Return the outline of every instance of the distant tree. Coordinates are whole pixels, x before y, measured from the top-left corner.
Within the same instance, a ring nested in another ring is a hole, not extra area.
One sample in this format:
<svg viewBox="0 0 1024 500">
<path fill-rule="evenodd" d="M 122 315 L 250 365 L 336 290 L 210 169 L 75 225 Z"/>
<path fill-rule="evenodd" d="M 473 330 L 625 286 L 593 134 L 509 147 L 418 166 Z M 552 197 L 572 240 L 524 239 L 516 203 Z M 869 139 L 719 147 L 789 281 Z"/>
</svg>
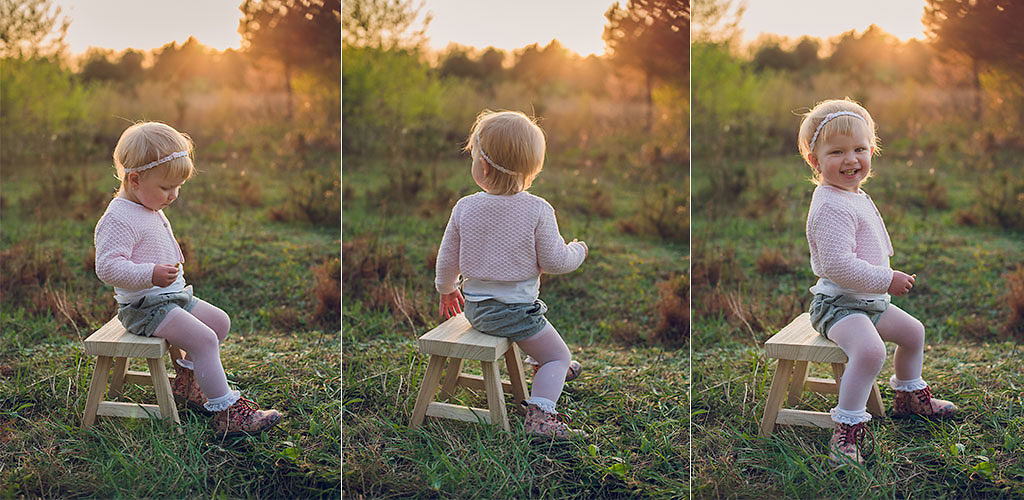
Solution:
<svg viewBox="0 0 1024 500">
<path fill-rule="evenodd" d="M 643 74 L 647 111 L 647 131 L 652 127 L 652 90 L 655 79 L 684 81 L 688 75 L 689 59 L 689 35 L 690 9 L 689 0 L 628 0 L 625 8 L 621 8 L 617 2 L 604 14 L 608 21 L 603 36 L 614 63 L 619 66 L 635 68 Z"/>
<path fill-rule="evenodd" d="M 111 61 L 112 50 L 106 49 L 90 48 L 85 54 L 82 68 L 79 74 L 83 81 L 113 81 L 120 79 L 120 72 L 117 64 Z"/>
<path fill-rule="evenodd" d="M 132 49 L 126 49 L 121 55 L 117 63 L 119 75 L 119 77 L 127 83 L 137 82 L 143 78 L 144 72 L 142 65 L 144 57 L 142 52 Z"/>
<path fill-rule="evenodd" d="M 782 48 L 778 41 L 772 41 L 762 45 L 755 51 L 752 62 L 755 68 L 759 70 L 771 69 L 780 70 L 793 70 L 798 67 L 798 63 L 795 52 L 790 52 Z"/>
<path fill-rule="evenodd" d="M 1021 28 L 1021 22 L 1024 17 L 1024 3 L 1001 0 L 927 0 L 923 21 L 929 37 L 940 52 L 947 50 L 962 54 L 970 59 L 973 73 L 973 85 L 976 91 L 975 118 L 980 118 L 981 108 L 981 88 L 979 75 L 985 67 L 1000 69 L 1024 78 L 1024 32 Z"/>
<path fill-rule="evenodd" d="M 61 54 L 66 48 L 65 38 L 70 22 L 63 14 L 61 7 L 56 5 L 50 0 L 0 0 L 0 58 L 45 57 Z"/>
<path fill-rule="evenodd" d="M 370 47 L 382 50 L 403 49 L 419 49 L 426 41 L 425 31 L 433 16 L 428 12 L 420 19 L 423 2 L 415 4 L 410 0 L 345 0 L 343 5 L 342 26 L 344 44 L 354 47 Z"/>
<path fill-rule="evenodd" d="M 289 121 L 292 116 L 292 74 L 295 69 L 323 72 L 336 78 L 340 71 L 341 34 L 340 30 L 341 12 L 340 0 L 244 0 L 240 8 L 243 14 L 238 30 L 243 38 L 243 49 L 256 59 L 270 59 L 282 64 L 288 101 L 287 110 Z"/>
<path fill-rule="evenodd" d="M 481 56 L 480 61 L 480 67 L 484 78 L 490 80 L 495 80 L 500 79 L 504 71 L 504 61 L 507 55 L 502 51 L 493 47 L 488 47 Z"/>
<path fill-rule="evenodd" d="M 482 69 L 478 62 L 470 58 L 467 49 L 453 45 L 443 56 L 439 68 L 440 74 L 444 76 L 452 76 L 471 79 L 480 79 L 483 75 Z"/>
<path fill-rule="evenodd" d="M 795 48 L 794 53 L 797 66 L 801 69 L 805 69 L 812 68 L 818 64 L 819 60 L 818 54 L 821 46 L 820 41 L 814 37 L 803 36 Z"/>
<path fill-rule="evenodd" d="M 694 0 L 692 18 L 694 23 L 691 31 L 693 41 L 697 43 L 722 43 L 730 45 L 737 41 L 741 34 L 739 24 L 746 10 L 745 2 L 741 0 L 734 5 L 732 0 Z"/>
<path fill-rule="evenodd" d="M 535 43 L 523 48 L 517 53 L 516 60 L 512 73 L 516 79 L 524 83 L 534 93 L 540 92 L 541 89 L 563 79 L 572 62 L 568 50 L 556 40 L 552 40 L 547 46 L 541 47 Z"/>
</svg>

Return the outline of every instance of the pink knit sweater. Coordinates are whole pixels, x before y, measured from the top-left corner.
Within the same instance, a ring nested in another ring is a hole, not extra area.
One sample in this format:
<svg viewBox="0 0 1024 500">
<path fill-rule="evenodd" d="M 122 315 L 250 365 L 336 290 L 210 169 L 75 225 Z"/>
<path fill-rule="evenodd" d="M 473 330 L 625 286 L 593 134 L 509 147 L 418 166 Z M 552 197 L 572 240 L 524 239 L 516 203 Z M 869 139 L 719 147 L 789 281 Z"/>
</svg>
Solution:
<svg viewBox="0 0 1024 500">
<path fill-rule="evenodd" d="M 813 194 L 807 220 L 806 233 L 809 244 L 812 270 L 817 276 L 829 280 L 840 287 L 860 293 L 885 294 L 892 280 L 893 271 L 889 266 L 889 257 L 893 255 L 893 248 L 882 218 L 870 197 L 862 191 L 855 193 L 824 185 L 816 188 Z"/>
<path fill-rule="evenodd" d="M 542 273 L 559 274 L 571 272 L 580 266 L 586 255 L 585 247 L 577 242 L 566 244 L 559 232 L 553 208 L 544 199 L 524 191 L 511 195 L 494 195 L 481 192 L 461 198 L 453 209 L 443 237 L 437 257 L 435 287 L 441 294 L 454 292 L 459 273 L 465 277 L 483 280 L 514 282 L 535 278 Z"/>
<path fill-rule="evenodd" d="M 169 221 L 161 211 L 154 211 L 124 198 L 116 197 L 109 203 L 105 212 L 96 225 L 94 236 L 96 255 L 95 267 L 97 276 L 105 283 L 114 287 L 129 290 L 140 290 L 153 287 L 152 274 L 156 264 L 173 264 L 185 261 L 182 252 L 174 237 Z"/>
</svg>

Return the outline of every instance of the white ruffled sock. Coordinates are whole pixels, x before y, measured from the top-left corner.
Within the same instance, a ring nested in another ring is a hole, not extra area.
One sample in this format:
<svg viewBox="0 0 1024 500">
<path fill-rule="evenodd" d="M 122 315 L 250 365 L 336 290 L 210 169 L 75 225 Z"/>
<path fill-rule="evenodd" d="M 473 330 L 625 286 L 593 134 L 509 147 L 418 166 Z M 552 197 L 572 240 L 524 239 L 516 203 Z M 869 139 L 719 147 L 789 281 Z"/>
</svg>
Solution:
<svg viewBox="0 0 1024 500">
<path fill-rule="evenodd" d="M 927 382 L 920 377 L 910 380 L 898 380 L 894 374 L 890 379 L 890 387 L 893 389 L 898 391 L 909 392 L 920 390 L 928 386 Z"/>
<path fill-rule="evenodd" d="M 864 407 L 860 411 L 855 411 L 843 409 L 837 406 L 829 411 L 834 422 L 849 425 L 854 425 L 863 422 L 867 422 L 871 420 L 871 416 Z"/>
<path fill-rule="evenodd" d="M 229 390 L 229 392 L 220 397 L 208 399 L 204 406 L 206 409 L 212 412 L 217 412 L 225 410 L 235 404 L 240 397 L 240 392 L 235 390 Z"/>
</svg>

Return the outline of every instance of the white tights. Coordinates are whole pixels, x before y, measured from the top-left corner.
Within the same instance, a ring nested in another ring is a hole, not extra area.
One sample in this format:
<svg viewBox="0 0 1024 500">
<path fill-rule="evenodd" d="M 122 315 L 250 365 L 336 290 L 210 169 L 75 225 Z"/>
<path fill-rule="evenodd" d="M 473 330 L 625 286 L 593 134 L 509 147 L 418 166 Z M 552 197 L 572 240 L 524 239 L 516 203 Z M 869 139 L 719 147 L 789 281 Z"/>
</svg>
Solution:
<svg viewBox="0 0 1024 500">
<path fill-rule="evenodd" d="M 193 361 L 195 378 L 204 395 L 211 400 L 217 399 L 230 393 L 219 355 L 219 345 L 226 337 L 230 328 L 230 319 L 224 311 L 202 300 L 199 300 L 190 313 L 179 307 L 172 308 L 152 335 L 164 338 L 170 343 L 187 350 L 186 359 Z"/>
<path fill-rule="evenodd" d="M 894 388 L 905 390 L 916 390 L 924 387 L 925 383 L 921 380 L 924 342 L 924 328 L 921 322 L 891 303 L 875 326 L 865 314 L 855 314 L 848 316 L 835 323 L 828 332 L 828 338 L 838 344 L 847 355 L 849 360 L 841 379 L 838 406 L 831 411 L 834 421 L 851 424 L 870 420 L 870 415 L 865 412 L 867 399 L 875 379 L 881 370 L 887 354 L 883 341 L 889 341 L 897 344 L 893 362 L 895 374 L 890 382 Z"/>
<path fill-rule="evenodd" d="M 517 343 L 521 349 L 541 364 L 533 379 L 531 390 L 531 397 L 526 401 L 537 406 L 548 413 L 555 413 L 555 405 L 563 389 L 567 372 L 571 359 L 571 354 L 567 346 L 553 326 L 549 323 L 539 332 L 528 338 Z"/>
</svg>

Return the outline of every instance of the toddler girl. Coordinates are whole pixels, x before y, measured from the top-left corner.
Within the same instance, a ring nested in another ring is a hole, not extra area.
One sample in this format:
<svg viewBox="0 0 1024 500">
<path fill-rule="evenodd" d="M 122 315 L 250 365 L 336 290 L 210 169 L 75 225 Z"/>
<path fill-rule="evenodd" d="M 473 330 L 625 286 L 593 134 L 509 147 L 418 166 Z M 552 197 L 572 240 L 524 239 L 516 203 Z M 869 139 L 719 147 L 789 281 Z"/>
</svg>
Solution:
<svg viewBox="0 0 1024 500">
<path fill-rule="evenodd" d="M 189 138 L 166 124 L 151 122 L 133 124 L 123 132 L 114 151 L 113 158 L 121 186 L 97 224 L 94 233 L 96 274 L 105 283 L 114 287 L 114 297 L 118 303 L 118 319 L 131 334 L 161 337 L 187 351 L 186 359 L 175 364 L 176 377 L 173 386 L 175 399 L 195 409 L 214 412 L 213 427 L 219 437 L 266 430 L 276 424 L 282 415 L 274 410 L 259 410 L 256 404 L 229 389 L 220 358 L 219 344 L 227 335 L 231 321 L 224 311 L 192 295 L 192 286 L 186 284 L 180 265 L 185 261 L 167 218 L 162 211 L 176 199 L 180 188 L 195 172 L 191 156 L 193 147 Z"/>
<path fill-rule="evenodd" d="M 890 268 L 889 257 L 893 255 L 892 245 L 883 221 L 872 200 L 860 187 L 871 175 L 871 157 L 878 150 L 875 123 L 866 109 L 850 99 L 823 101 L 805 115 L 800 127 L 798 142 L 800 153 L 812 169 L 817 187 L 813 194 L 806 225 L 812 269 L 819 280 L 810 290 L 814 295 L 809 309 L 813 328 L 843 348 L 849 359 L 840 384 L 838 405 L 830 412 L 836 427 L 830 442 L 829 460 L 837 464 L 850 460 L 862 464 L 862 439 L 871 416 L 865 411 L 869 393 L 886 357 L 885 340 L 897 344 L 893 361 L 895 374 L 889 380 L 895 395 L 893 412 L 897 415 L 917 414 L 932 417 L 948 417 L 956 412 L 956 406 L 950 402 L 933 398 L 927 383 L 922 378 L 924 328 L 921 322 L 890 302 L 890 295 L 903 296 L 913 288 L 915 276 Z"/>
<path fill-rule="evenodd" d="M 573 376 L 580 371 L 562 338 L 544 316 L 548 306 L 539 299 L 540 273 L 558 274 L 571 272 L 580 266 L 588 252 L 586 243 L 576 241 L 566 244 L 559 232 L 553 208 L 543 199 L 525 191 L 542 169 L 546 145 L 543 132 L 530 118 L 519 112 L 484 112 L 477 116 L 465 149 L 472 154 L 471 176 L 483 191 L 460 199 L 453 209 L 438 252 L 435 285 L 440 295 L 440 313 L 447 318 L 465 309 L 466 319 L 481 333 L 510 338 L 540 366 L 535 372 L 530 399 L 522 402 L 526 409 L 525 428 L 529 434 L 562 438 L 586 435 L 583 431 L 570 429 L 557 418 L 556 405 L 569 371 Z M 462 292 L 456 287 L 460 272 L 463 278 Z"/>
</svg>

